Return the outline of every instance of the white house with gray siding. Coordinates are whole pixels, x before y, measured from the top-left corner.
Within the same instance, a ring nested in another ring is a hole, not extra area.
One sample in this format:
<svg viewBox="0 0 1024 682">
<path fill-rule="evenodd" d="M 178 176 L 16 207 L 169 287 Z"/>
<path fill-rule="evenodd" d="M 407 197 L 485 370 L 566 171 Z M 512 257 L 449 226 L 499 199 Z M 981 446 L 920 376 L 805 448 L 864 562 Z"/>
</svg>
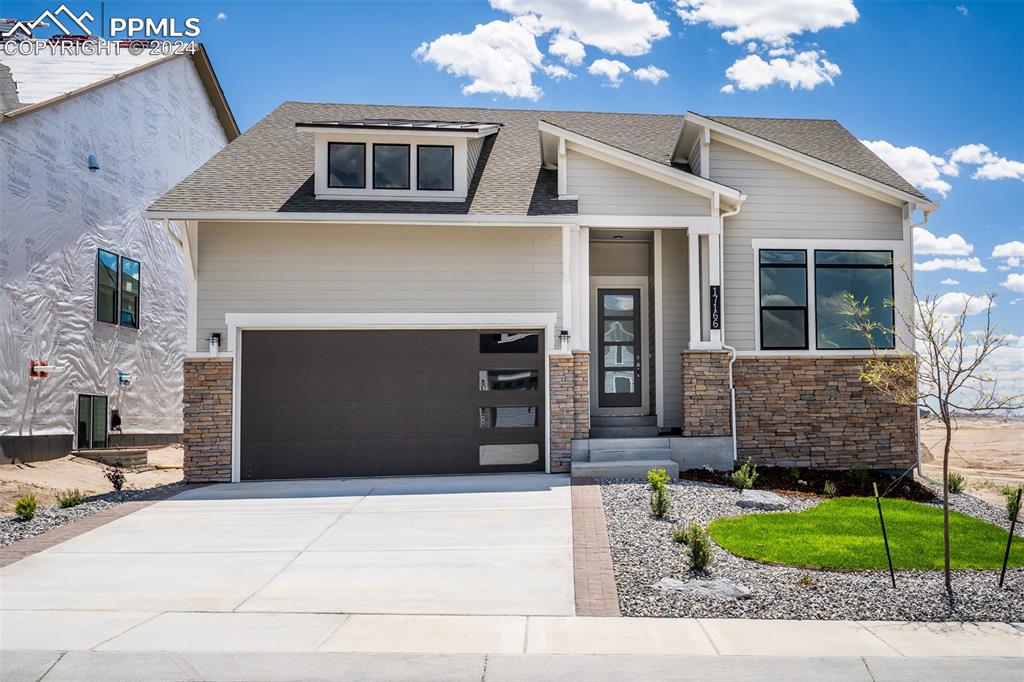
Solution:
<svg viewBox="0 0 1024 682">
<path fill-rule="evenodd" d="M 912 266 L 912 226 L 938 208 L 835 121 L 423 107 L 309 104 L 287 101 L 149 207 L 147 218 L 180 222 L 189 293 L 185 397 L 186 476 L 193 481 L 514 471 L 567 471 L 586 476 L 633 476 L 653 467 L 730 469 L 738 458 L 778 466 L 903 469 L 916 462 L 916 416 L 866 387 L 858 377 L 868 344 L 848 330 L 840 305 L 846 293 L 867 299 L 880 323 L 895 326 L 889 301 L 905 306 L 911 290 L 900 266 Z M 898 354 L 908 332 L 897 327 L 894 336 L 877 335 L 874 344 Z"/>
</svg>

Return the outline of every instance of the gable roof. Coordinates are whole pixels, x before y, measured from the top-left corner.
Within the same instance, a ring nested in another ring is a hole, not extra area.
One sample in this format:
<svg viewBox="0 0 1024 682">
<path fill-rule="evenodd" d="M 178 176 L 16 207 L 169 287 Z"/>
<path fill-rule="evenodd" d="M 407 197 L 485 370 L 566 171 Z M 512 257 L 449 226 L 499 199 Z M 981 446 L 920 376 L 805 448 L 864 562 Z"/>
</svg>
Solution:
<svg viewBox="0 0 1024 682">
<path fill-rule="evenodd" d="M 407 214 L 537 216 L 575 215 L 579 209 L 575 200 L 558 200 L 557 170 L 544 169 L 538 130 L 542 121 L 681 172 L 692 172 L 685 164 L 673 163 L 673 155 L 686 117 L 675 115 L 507 109 L 287 102 L 283 103 L 149 207 L 154 214 L 186 215 L 199 213 L 356 214 Z M 311 133 L 295 127 L 297 123 L 313 121 L 348 121 L 370 119 L 399 119 L 407 121 L 485 121 L 501 125 L 497 132 L 486 138 L 465 202 L 399 201 L 383 199 L 316 199 L 314 192 L 314 145 Z M 779 144 L 927 200 L 836 121 L 709 117 L 713 121 Z"/>
<path fill-rule="evenodd" d="M 707 119 L 760 138 L 857 174 L 927 201 L 931 200 L 890 167 L 836 120 L 826 119 L 759 118 L 755 117 L 702 116 Z"/>
<path fill-rule="evenodd" d="M 35 55 L 0 54 L 0 121 L 14 118 L 88 92 L 116 80 L 125 78 L 177 58 L 187 58 L 189 55 L 152 55 L 147 50 L 136 56 L 126 50 L 118 50 L 112 53 L 91 55 L 78 53 L 64 54 L 44 50 Z M 221 88 L 205 48 L 200 43 L 191 59 L 221 125 L 229 142 L 241 134 Z"/>
</svg>

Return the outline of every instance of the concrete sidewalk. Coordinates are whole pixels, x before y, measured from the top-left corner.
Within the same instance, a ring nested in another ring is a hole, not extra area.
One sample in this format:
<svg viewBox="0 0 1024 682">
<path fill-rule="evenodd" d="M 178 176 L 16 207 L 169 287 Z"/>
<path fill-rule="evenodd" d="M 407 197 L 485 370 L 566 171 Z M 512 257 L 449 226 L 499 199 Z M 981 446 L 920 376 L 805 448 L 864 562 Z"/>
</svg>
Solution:
<svg viewBox="0 0 1024 682">
<path fill-rule="evenodd" d="M 11 651 L 34 650 L 120 652 L 171 652 L 300 653 L 331 652 L 348 653 L 562 655 L 655 655 L 834 657 L 1024 657 L 1024 627 L 1001 623 L 934 623 L 696 619 L 400 615 L 231 612 L 226 613 L 0 610 L 0 649 Z"/>
<path fill-rule="evenodd" d="M 669 680 L 705 682 L 784 680 L 791 682 L 906 682 L 925 679 L 931 682 L 1016 682 L 1023 679 L 1019 659 L 991 657 L 906 658 L 894 657 L 688 656 L 595 656 L 427 654 L 281 653 L 277 654 L 86 652 L 18 652 L 0 657 L 0 678 L 8 682 L 27 680 L 51 682 L 117 682 L 198 680 L 224 682 L 271 682 L 297 680 L 379 681 L 442 680 L 457 682 L 487 682 L 580 681 Z"/>
</svg>

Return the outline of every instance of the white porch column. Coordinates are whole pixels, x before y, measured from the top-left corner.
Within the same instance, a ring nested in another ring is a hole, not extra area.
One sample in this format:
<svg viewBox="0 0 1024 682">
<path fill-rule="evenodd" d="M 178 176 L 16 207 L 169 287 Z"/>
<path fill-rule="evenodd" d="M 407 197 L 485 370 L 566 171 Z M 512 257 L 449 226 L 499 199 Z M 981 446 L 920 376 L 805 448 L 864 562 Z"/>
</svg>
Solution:
<svg viewBox="0 0 1024 682">
<path fill-rule="evenodd" d="M 688 307 L 690 348 L 699 346 L 701 339 L 701 320 L 700 261 L 699 234 L 688 229 L 688 288 L 689 300 Z"/>
<path fill-rule="evenodd" d="M 557 336 L 561 330 L 567 330 L 571 335 L 573 331 L 573 284 L 575 276 L 575 269 L 573 265 L 573 239 L 579 227 L 571 225 L 563 225 L 561 229 L 561 239 L 562 255 L 561 259 L 562 271 L 562 314 L 560 322 L 560 329 L 555 332 Z M 558 349 L 556 338 L 554 347 Z"/>
<path fill-rule="evenodd" d="M 721 320 L 722 316 L 721 283 L 722 264 L 721 241 L 718 234 L 709 234 L 707 238 L 708 292 L 709 301 L 708 310 L 708 340 L 712 343 L 721 345 L 723 341 Z M 718 301 L 710 300 L 712 287 L 716 287 Z M 712 325 L 712 316 L 717 313 L 716 323 Z M 711 328 L 716 325 L 718 329 Z"/>
<path fill-rule="evenodd" d="M 576 325 L 573 331 L 574 342 L 573 347 L 578 350 L 590 351 L 590 286 L 589 263 L 590 243 L 588 227 L 579 227 L 577 241 L 578 247 L 577 251 L 578 255 L 576 273 Z"/>
</svg>

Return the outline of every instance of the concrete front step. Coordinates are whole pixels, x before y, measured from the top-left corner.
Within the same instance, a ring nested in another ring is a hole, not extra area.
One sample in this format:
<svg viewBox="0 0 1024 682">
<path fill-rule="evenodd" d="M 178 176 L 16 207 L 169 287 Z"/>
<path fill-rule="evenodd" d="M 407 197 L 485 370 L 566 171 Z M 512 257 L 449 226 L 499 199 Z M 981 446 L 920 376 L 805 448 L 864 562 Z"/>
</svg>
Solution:
<svg viewBox="0 0 1024 682">
<path fill-rule="evenodd" d="M 666 449 L 624 449 L 622 450 L 597 450 L 591 452 L 589 461 L 596 462 L 637 461 L 664 460 L 671 459 L 670 454 L 671 451 Z"/>
<path fill-rule="evenodd" d="M 659 430 L 657 426 L 602 426 L 596 427 L 592 426 L 590 430 L 590 436 L 592 439 L 597 438 L 657 438 L 659 434 Z"/>
<path fill-rule="evenodd" d="M 638 426 L 657 426 L 657 417 L 652 415 L 650 416 L 591 416 L 591 427 Z"/>
<path fill-rule="evenodd" d="M 124 467 L 139 467 L 146 466 L 148 462 L 148 450 L 140 448 L 111 448 L 107 449 L 90 449 L 71 451 L 71 455 L 91 460 L 108 465 Z"/>
<path fill-rule="evenodd" d="M 573 462 L 571 466 L 571 476 L 579 478 L 627 478 L 646 479 L 647 472 L 652 469 L 664 469 L 673 479 L 678 478 L 679 472 L 678 464 L 670 460 L 662 459 L 655 460 L 616 461 L 608 462 Z"/>
<path fill-rule="evenodd" d="M 668 459 L 667 453 L 671 450 L 671 438 L 649 437 L 647 438 L 591 438 L 587 443 L 588 452 L 603 451 L 642 450 L 663 450 L 666 454 L 664 459 Z"/>
</svg>

